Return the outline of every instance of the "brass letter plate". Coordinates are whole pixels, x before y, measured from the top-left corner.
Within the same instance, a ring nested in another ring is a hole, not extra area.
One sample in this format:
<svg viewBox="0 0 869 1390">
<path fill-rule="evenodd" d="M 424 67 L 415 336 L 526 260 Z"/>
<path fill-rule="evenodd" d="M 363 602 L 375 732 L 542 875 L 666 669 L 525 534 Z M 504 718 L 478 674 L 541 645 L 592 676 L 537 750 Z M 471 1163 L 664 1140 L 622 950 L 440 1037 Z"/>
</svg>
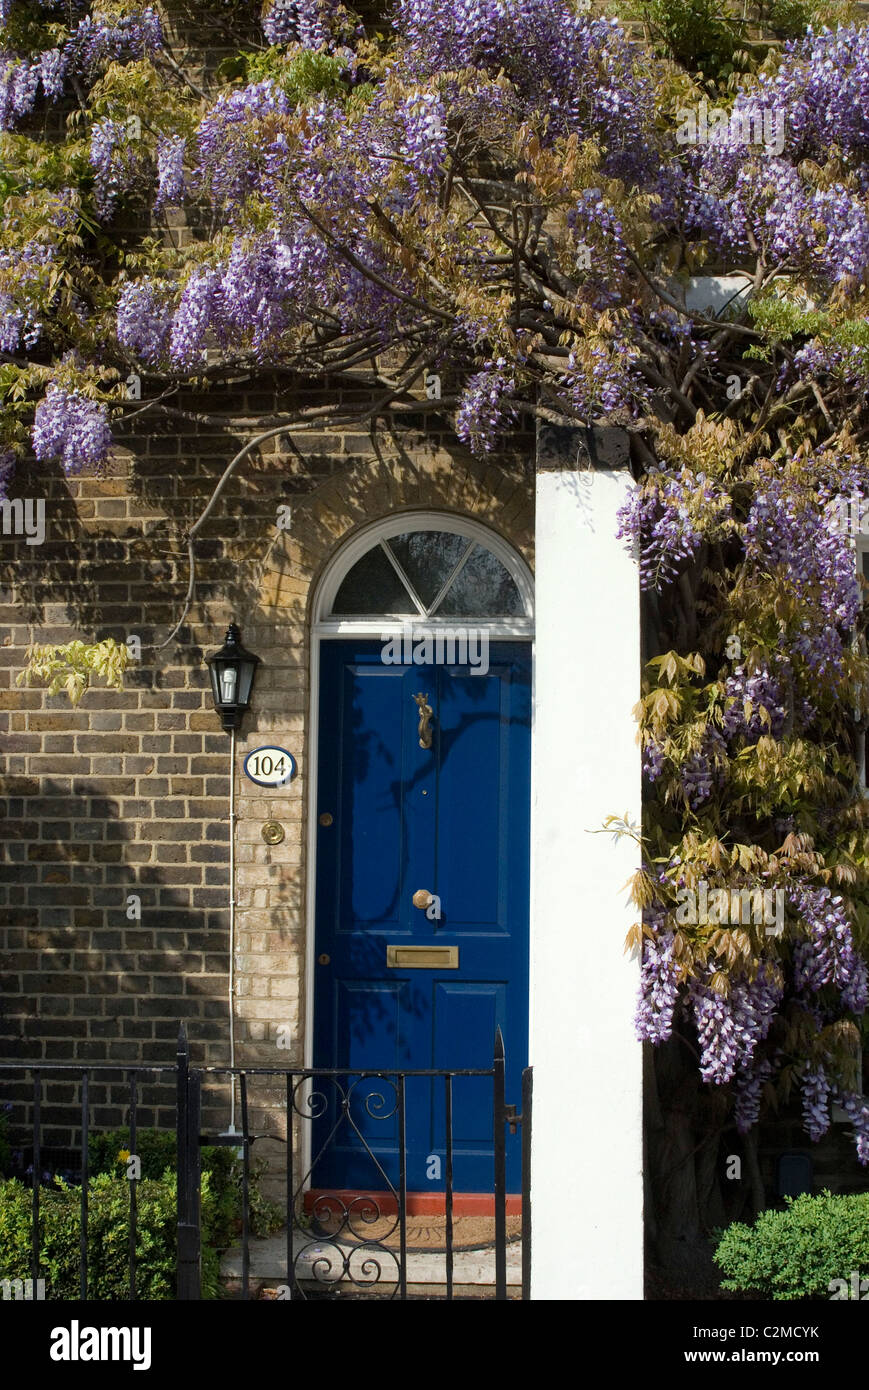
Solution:
<svg viewBox="0 0 869 1390">
<path fill-rule="evenodd" d="M 437 946 L 387 945 L 387 968 L 459 969 L 459 946 Z"/>
</svg>

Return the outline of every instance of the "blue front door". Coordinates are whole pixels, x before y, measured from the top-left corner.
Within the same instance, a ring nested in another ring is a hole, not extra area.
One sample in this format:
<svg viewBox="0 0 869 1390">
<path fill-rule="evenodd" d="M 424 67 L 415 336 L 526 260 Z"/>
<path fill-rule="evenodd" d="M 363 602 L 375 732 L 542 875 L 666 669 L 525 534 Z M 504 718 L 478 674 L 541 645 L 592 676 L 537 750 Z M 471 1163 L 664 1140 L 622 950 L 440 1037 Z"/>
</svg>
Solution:
<svg viewBox="0 0 869 1390">
<path fill-rule="evenodd" d="M 473 674 L 472 666 L 399 666 L 383 664 L 380 641 L 329 641 L 322 644 L 320 706 L 314 1067 L 355 1071 L 491 1068 L 495 1027 L 502 1028 L 507 1056 L 507 1100 L 519 1103 L 521 1070 L 527 1063 L 530 768 L 530 648 L 525 642 L 491 642 L 488 674 Z M 350 1098 L 350 1121 L 340 1119 L 340 1092 L 332 1083 L 318 1085 L 323 1113 L 314 1128 L 314 1187 L 379 1188 L 377 1164 L 393 1185 L 398 1183 L 399 1115 L 393 1088 L 370 1080 L 356 1085 Z M 488 1079 L 456 1078 L 451 1085 L 455 1191 L 492 1191 L 492 1083 Z M 412 1191 L 443 1190 L 445 1169 L 445 1093 L 442 1079 L 410 1079 L 406 1099 L 407 1186 Z M 449 965 L 409 968 L 398 946 L 454 948 Z M 519 1138 L 508 1135 L 508 1190 L 519 1191 Z M 420 747 L 418 694 L 432 709 L 430 748 Z M 413 904 L 413 895 L 422 890 L 440 899 L 440 921 Z"/>
</svg>

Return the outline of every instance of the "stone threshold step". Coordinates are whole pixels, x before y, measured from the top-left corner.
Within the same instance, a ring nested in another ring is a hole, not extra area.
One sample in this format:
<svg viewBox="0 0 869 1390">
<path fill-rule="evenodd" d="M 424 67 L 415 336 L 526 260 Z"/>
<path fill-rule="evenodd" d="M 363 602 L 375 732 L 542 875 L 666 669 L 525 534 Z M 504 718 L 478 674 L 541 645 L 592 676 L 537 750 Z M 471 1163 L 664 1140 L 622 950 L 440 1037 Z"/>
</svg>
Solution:
<svg viewBox="0 0 869 1390">
<path fill-rule="evenodd" d="M 372 1244 L 340 1243 L 296 1233 L 293 1248 L 297 1280 L 321 1286 L 343 1271 L 345 1260 L 351 1273 L 364 1283 L 365 1273 L 361 1266 L 366 1259 L 377 1258 L 381 1268 L 380 1287 L 395 1285 L 398 1268 L 398 1252 Z M 286 1279 L 286 1231 L 268 1237 L 251 1239 L 249 1243 L 249 1275 L 251 1280 L 278 1282 Z M 481 1286 L 494 1285 L 495 1271 L 495 1252 L 490 1249 L 454 1252 L 453 1275 L 455 1285 Z M 445 1253 L 407 1250 L 407 1281 L 422 1286 L 439 1286 L 445 1283 Z M 219 1272 L 223 1281 L 240 1281 L 242 1274 L 242 1252 L 240 1247 L 234 1247 L 222 1256 Z M 507 1248 L 507 1285 L 521 1285 L 521 1243 L 515 1240 Z M 344 1272 L 342 1281 L 350 1289 L 356 1288 L 348 1274 Z"/>
</svg>

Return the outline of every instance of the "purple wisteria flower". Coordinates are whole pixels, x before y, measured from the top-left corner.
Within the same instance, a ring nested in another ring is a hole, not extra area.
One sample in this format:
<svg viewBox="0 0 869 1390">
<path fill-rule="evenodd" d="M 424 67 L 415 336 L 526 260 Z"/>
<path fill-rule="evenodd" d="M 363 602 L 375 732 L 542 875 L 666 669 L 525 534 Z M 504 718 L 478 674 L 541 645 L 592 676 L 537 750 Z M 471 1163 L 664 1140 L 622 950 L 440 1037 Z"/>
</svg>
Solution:
<svg viewBox="0 0 869 1390">
<path fill-rule="evenodd" d="M 802 496 L 798 487 L 783 477 L 770 474 L 756 486 L 745 528 L 745 552 L 747 561 L 766 571 L 780 570 L 803 601 L 801 630 L 794 637 L 792 647 L 818 675 L 842 669 L 843 643 L 836 629 L 852 627 L 862 604 L 852 554 L 846 537 L 837 533 L 833 519 L 822 509 L 815 494 Z"/>
<path fill-rule="evenodd" d="M 854 1127 L 858 1161 L 864 1166 L 869 1165 L 869 1106 L 862 1096 L 836 1087 L 834 1091 L 835 1100 L 845 1111 Z"/>
<path fill-rule="evenodd" d="M 584 138 L 599 138 L 605 150 L 604 171 L 636 183 L 660 163 L 654 152 L 654 91 L 633 43 L 616 20 L 580 15 L 567 0 L 445 0 L 398 0 L 393 21 L 403 43 L 402 66 L 410 76 L 422 79 L 471 67 L 494 76 L 503 71 L 511 81 L 525 115 L 545 109 L 553 135 L 575 130 Z"/>
<path fill-rule="evenodd" d="M 168 204 L 177 206 L 183 202 L 186 190 L 184 167 L 186 140 L 181 135 L 163 136 L 159 138 L 157 147 L 158 191 L 153 210 L 158 211 Z"/>
<path fill-rule="evenodd" d="M 319 49 L 330 46 L 334 19 L 338 7 L 337 0 L 271 0 L 262 20 L 263 31 L 269 43 L 275 45 L 297 42 L 307 49 Z"/>
<path fill-rule="evenodd" d="M 682 563 L 695 555 L 702 541 L 702 534 L 687 505 L 701 496 L 718 523 L 731 514 L 729 501 L 704 474 L 669 477 L 661 470 L 650 471 L 644 485 L 632 490 L 619 508 L 617 538 L 625 539 L 640 556 L 640 587 L 660 590 L 675 578 Z"/>
<path fill-rule="evenodd" d="M 446 111 L 442 98 L 437 93 L 421 93 L 405 100 L 397 112 L 397 127 L 400 134 L 398 144 L 412 171 L 411 180 L 414 187 L 420 186 L 430 191 L 435 187 L 437 173 L 445 161 L 447 136 Z"/>
<path fill-rule="evenodd" d="M 819 1141 L 828 1130 L 831 1122 L 830 1108 L 831 1085 L 823 1065 L 807 1063 L 803 1071 L 801 1082 L 802 1110 L 804 1128 L 813 1142 Z"/>
<path fill-rule="evenodd" d="M 155 363 L 163 359 L 168 352 L 173 316 L 171 301 L 172 287 L 166 282 L 140 281 L 125 284 L 120 293 L 117 312 L 117 331 L 119 343 L 135 352 L 144 362 Z"/>
<path fill-rule="evenodd" d="M 826 342 L 816 337 L 802 347 L 793 355 L 793 359 L 784 363 L 776 383 L 776 389 L 780 391 L 796 378 L 809 379 L 833 378 L 847 389 L 857 389 L 864 393 L 869 391 L 869 350 L 858 343 L 846 344 L 835 342 Z"/>
<path fill-rule="evenodd" d="M 70 70 L 90 80 L 104 63 L 139 59 L 148 54 L 157 52 L 163 44 L 162 25 L 157 11 L 150 5 L 140 10 L 112 18 L 102 15 L 86 15 L 72 32 L 64 47 L 64 51 Z"/>
<path fill-rule="evenodd" d="M 33 61 L 7 52 L 0 54 L 0 129 L 9 131 L 21 118 L 33 112 L 40 88 L 50 102 L 62 97 L 66 77 L 71 74 L 88 81 L 92 81 L 105 63 L 135 60 L 158 50 L 164 42 L 159 14 L 151 5 L 140 10 L 113 17 L 105 15 L 85 15 L 75 26 L 62 46 L 44 50 Z M 8 11 L 5 17 L 0 10 L 0 28 L 5 27 Z M 75 0 L 71 0 L 67 9 L 77 8 Z"/>
<path fill-rule="evenodd" d="M 32 113 L 37 98 L 40 82 L 40 69 L 38 64 L 31 64 L 26 60 L 15 58 L 8 54 L 0 54 L 0 130 L 11 130 L 19 118 Z"/>
<path fill-rule="evenodd" d="M 784 983 L 779 968 L 767 961 L 762 961 L 753 980 L 745 978 L 731 978 L 729 994 L 724 997 L 709 987 L 714 968 L 709 965 L 699 977 L 692 977 L 688 986 L 688 999 L 693 1012 L 701 1051 L 701 1076 L 706 1081 L 720 1086 L 732 1080 L 738 1067 L 746 1067 L 751 1061 L 758 1043 L 765 1040 L 784 994 Z"/>
<path fill-rule="evenodd" d="M 32 442 L 35 455 L 40 460 L 59 458 L 67 473 L 74 473 L 86 466 L 99 465 L 107 460 L 113 442 L 106 405 L 89 399 L 78 392 L 55 384 L 49 386 L 45 396 L 36 408 L 32 434 Z"/>
<path fill-rule="evenodd" d="M 218 268 L 204 267 L 196 270 L 188 280 L 173 318 L 170 341 L 170 357 L 176 365 L 190 367 L 201 364 L 210 333 L 223 322 L 221 295 L 222 277 Z"/>
<path fill-rule="evenodd" d="M 642 773 L 650 783 L 654 783 L 658 778 L 663 770 L 665 759 L 663 750 L 658 742 L 650 736 L 643 745 Z"/>
<path fill-rule="evenodd" d="M 726 699 L 730 702 L 726 707 L 723 719 L 724 734 L 729 738 L 740 736 L 749 741 L 755 741 L 764 734 L 777 739 L 781 738 L 787 717 L 780 681 L 765 668 L 749 674 L 742 666 L 737 666 L 725 683 Z M 746 717 L 745 704 L 752 706 L 750 716 Z M 770 721 L 763 720 L 761 709 L 766 711 Z"/>
<path fill-rule="evenodd" d="M 59 100 L 63 93 L 64 81 L 68 65 L 68 58 L 64 50 L 57 48 L 45 50 L 40 56 L 38 62 L 40 80 L 46 97 L 50 101 Z"/>
<path fill-rule="evenodd" d="M 817 31 L 809 27 L 805 39 L 789 42 L 783 48 L 782 59 L 774 75 L 760 75 L 758 100 L 761 105 L 780 106 L 787 111 L 787 152 L 794 161 L 809 156 L 825 156 L 832 144 L 850 153 L 860 153 L 869 148 L 869 32 L 864 25 L 852 25 Z"/>
<path fill-rule="evenodd" d="M 213 209 L 230 217 L 237 212 L 250 194 L 265 191 L 269 185 L 280 187 L 292 155 L 285 139 L 273 133 L 268 141 L 262 137 L 266 123 L 273 127 L 275 117 L 291 114 L 292 101 L 272 80 L 265 80 L 221 95 L 201 121 L 196 138 L 196 180 L 198 188 L 208 196 Z"/>
<path fill-rule="evenodd" d="M 580 416 L 589 422 L 606 416 L 623 409 L 635 417 L 647 407 L 649 402 L 649 390 L 634 366 L 637 355 L 635 347 L 625 338 L 604 345 L 597 343 L 586 343 L 582 351 L 571 350 L 563 384 Z"/>
<path fill-rule="evenodd" d="M 640 995 L 635 1020 L 636 1035 L 640 1041 L 659 1043 L 667 1040 L 672 1034 L 674 1012 L 678 997 L 677 969 L 673 957 L 674 934 L 672 930 L 660 934 L 653 940 L 643 935 Z"/>
<path fill-rule="evenodd" d="M 857 1013 L 863 1013 L 869 1001 L 869 978 L 866 964 L 855 948 L 852 929 L 842 899 L 825 886 L 817 887 L 802 883 L 788 889 L 788 900 L 809 928 L 809 939 L 798 944 L 794 953 L 794 984 L 798 991 L 816 992 L 829 984 L 840 990 L 843 1005 Z"/>
<path fill-rule="evenodd" d="M 494 449 L 509 420 L 515 419 L 515 413 L 509 404 L 509 399 L 515 388 L 515 381 L 507 371 L 504 359 L 499 358 L 471 377 L 465 388 L 456 413 L 456 434 L 476 454 L 481 455 Z"/>
<path fill-rule="evenodd" d="M 94 186 L 94 201 L 101 217 L 108 218 L 112 213 L 119 197 L 130 187 L 138 172 L 138 164 L 132 151 L 128 127 L 124 122 L 106 118 L 95 123 L 92 129 L 89 155 L 89 159 L 96 175 Z"/>
<path fill-rule="evenodd" d="M 734 1081 L 734 1116 L 737 1132 L 744 1135 L 757 1123 L 759 1117 L 764 1084 L 773 1076 L 773 1067 L 768 1059 L 754 1056 L 748 1064 L 740 1066 L 736 1073 Z"/>
</svg>

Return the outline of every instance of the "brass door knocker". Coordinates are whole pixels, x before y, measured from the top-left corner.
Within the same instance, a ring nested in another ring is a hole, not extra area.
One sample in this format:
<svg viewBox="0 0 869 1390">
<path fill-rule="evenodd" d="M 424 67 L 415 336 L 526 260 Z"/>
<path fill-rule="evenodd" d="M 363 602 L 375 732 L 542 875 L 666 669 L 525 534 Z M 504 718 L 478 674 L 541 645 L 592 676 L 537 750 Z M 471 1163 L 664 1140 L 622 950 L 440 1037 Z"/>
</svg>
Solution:
<svg viewBox="0 0 869 1390">
<path fill-rule="evenodd" d="M 432 745 L 432 738 L 431 721 L 433 714 L 433 708 L 427 703 L 428 697 L 427 693 L 419 693 L 412 696 L 419 709 L 419 724 L 418 728 L 419 738 L 419 746 L 424 749 L 430 749 Z"/>
</svg>

